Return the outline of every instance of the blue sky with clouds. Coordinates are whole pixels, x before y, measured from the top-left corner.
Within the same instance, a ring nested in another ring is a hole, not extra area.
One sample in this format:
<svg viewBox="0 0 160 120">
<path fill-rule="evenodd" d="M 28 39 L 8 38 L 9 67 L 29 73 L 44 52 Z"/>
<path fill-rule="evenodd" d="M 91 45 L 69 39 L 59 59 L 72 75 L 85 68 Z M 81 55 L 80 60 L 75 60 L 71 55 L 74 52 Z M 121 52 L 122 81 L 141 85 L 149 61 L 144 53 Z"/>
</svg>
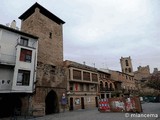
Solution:
<svg viewBox="0 0 160 120">
<path fill-rule="evenodd" d="M 27 1 L 19 0 L 1 0 L 0 15 L 0 24 L 10 23 L 14 18 L 17 22 L 18 26 L 20 26 L 20 20 L 17 18 L 24 12 L 32 5 L 37 2 L 56 15 L 66 22 L 64 25 L 63 34 L 64 32 L 64 60 L 67 59 L 82 63 L 85 61 L 87 65 L 93 66 L 93 62 L 97 68 L 107 68 L 117 70 L 121 70 L 120 65 L 120 60 L 121 56 L 126 57 L 131 56 L 134 69 L 135 71 L 139 65 L 144 66 L 149 65 L 152 73 L 154 67 L 160 68 L 160 33 L 160 1 L 158 0 L 98 0 L 100 1 L 94 0 L 25 0 Z"/>
</svg>

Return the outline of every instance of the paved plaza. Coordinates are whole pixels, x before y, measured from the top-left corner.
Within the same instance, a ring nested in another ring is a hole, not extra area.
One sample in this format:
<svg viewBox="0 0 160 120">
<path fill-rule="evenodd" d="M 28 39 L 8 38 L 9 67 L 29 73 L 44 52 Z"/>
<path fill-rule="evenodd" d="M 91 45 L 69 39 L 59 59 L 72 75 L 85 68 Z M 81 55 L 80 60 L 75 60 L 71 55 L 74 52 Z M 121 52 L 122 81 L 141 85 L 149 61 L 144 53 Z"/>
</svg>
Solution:
<svg viewBox="0 0 160 120">
<path fill-rule="evenodd" d="M 135 116 L 131 117 L 131 114 L 133 113 L 114 113 L 116 112 L 102 113 L 100 112 L 96 109 L 86 109 L 84 110 L 67 111 L 63 113 L 62 113 L 47 115 L 43 117 L 31 118 L 26 117 L 28 118 L 20 117 L 16 119 L 19 120 L 160 120 L 160 119 L 153 116 L 149 117 L 138 117 L 138 113 L 136 114 L 135 112 Z M 143 113 L 139 113 L 142 114 L 158 114 L 160 118 L 160 104 L 160 103 L 144 103 L 143 105 L 142 103 Z M 1 119 L 4 120 L 12 120 L 10 119 Z M 136 115 L 137 117 L 135 117 Z"/>
<path fill-rule="evenodd" d="M 51 115 L 49 115 L 42 117 L 31 119 L 34 120 L 160 120 L 160 118 L 157 118 L 152 116 L 150 117 L 138 117 L 138 113 L 136 118 L 135 116 L 131 117 L 131 114 L 133 113 L 127 113 L 129 114 L 123 113 L 112 113 L 114 112 L 108 113 L 100 113 L 97 109 L 91 110 L 78 110 L 70 112 L 69 111 L 64 113 L 55 114 Z M 143 109 L 143 113 L 141 114 L 159 114 L 159 117 L 160 117 L 160 103 L 145 103 L 143 104 L 142 105 Z M 126 118 L 125 116 L 126 114 Z"/>
</svg>

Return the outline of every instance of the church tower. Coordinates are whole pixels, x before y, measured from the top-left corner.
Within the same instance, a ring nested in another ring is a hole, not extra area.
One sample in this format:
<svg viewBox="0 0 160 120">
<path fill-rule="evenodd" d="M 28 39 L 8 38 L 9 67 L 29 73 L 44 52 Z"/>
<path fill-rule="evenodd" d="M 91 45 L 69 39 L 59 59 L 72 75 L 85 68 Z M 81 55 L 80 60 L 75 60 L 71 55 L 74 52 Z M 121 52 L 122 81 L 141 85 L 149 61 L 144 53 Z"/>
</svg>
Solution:
<svg viewBox="0 0 160 120">
<path fill-rule="evenodd" d="M 122 72 L 130 75 L 133 75 L 133 69 L 131 60 L 130 56 L 128 57 L 121 57 L 120 61 L 121 65 Z"/>
</svg>

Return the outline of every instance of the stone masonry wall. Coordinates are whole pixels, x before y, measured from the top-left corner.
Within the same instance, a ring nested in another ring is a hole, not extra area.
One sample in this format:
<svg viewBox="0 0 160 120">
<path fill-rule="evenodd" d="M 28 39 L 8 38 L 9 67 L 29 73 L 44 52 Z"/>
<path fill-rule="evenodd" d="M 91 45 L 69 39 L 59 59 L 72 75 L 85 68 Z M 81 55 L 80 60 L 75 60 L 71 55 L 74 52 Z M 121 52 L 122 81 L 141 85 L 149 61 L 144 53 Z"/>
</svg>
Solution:
<svg viewBox="0 0 160 120">
<path fill-rule="evenodd" d="M 66 76 L 65 71 L 63 65 L 63 41 L 62 24 L 58 24 L 52 20 L 41 14 L 39 8 L 36 8 L 34 13 L 31 15 L 21 23 L 21 30 L 25 32 L 39 37 L 38 42 L 38 48 L 37 69 L 36 73 L 37 73 L 36 77 L 37 81 L 35 83 L 36 85 L 35 92 L 32 97 L 32 102 L 30 102 L 31 109 L 34 110 L 33 115 L 37 116 L 41 116 L 45 115 L 45 100 L 47 95 L 51 90 L 55 92 L 59 101 L 62 94 L 66 92 Z M 60 104 L 58 101 L 57 103 L 57 112 L 58 112 L 60 108 Z"/>
<path fill-rule="evenodd" d="M 61 86 L 65 87 L 63 82 L 64 82 L 65 79 L 63 69 L 63 42 L 62 25 L 57 24 L 57 23 L 40 13 L 39 8 L 36 8 L 34 13 L 22 22 L 21 29 L 22 31 L 35 35 L 39 37 L 38 44 L 38 56 L 37 75 L 37 81 L 36 85 L 40 85 L 54 87 Z M 51 36 L 49 35 L 52 34 Z"/>
<path fill-rule="evenodd" d="M 63 40 L 62 27 L 61 23 L 60 25 L 53 21 L 48 18 L 42 14 L 40 13 L 38 8 L 36 8 L 34 13 L 21 23 L 21 30 L 28 33 L 35 35 L 39 37 L 38 44 L 38 61 L 39 61 L 46 64 L 57 65 L 61 65 L 63 61 Z M 50 35 L 51 33 L 52 35 Z M 49 37 L 51 36 L 51 38 Z"/>
</svg>

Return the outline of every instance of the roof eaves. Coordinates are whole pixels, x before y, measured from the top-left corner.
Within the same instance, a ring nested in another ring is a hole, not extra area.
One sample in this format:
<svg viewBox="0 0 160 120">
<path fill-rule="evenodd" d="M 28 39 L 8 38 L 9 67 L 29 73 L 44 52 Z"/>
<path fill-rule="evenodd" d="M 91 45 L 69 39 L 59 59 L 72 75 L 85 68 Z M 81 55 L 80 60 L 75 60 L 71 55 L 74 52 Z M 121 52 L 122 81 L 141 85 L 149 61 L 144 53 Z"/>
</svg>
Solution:
<svg viewBox="0 0 160 120">
<path fill-rule="evenodd" d="M 58 24 L 64 24 L 65 22 L 55 15 L 42 6 L 36 2 L 34 5 L 33 5 L 20 16 L 19 15 L 19 19 L 23 20 L 27 19 L 30 15 L 34 13 L 36 7 L 37 9 L 37 6 L 40 10 L 40 14 L 41 13 L 47 17 L 54 21 Z"/>
</svg>

